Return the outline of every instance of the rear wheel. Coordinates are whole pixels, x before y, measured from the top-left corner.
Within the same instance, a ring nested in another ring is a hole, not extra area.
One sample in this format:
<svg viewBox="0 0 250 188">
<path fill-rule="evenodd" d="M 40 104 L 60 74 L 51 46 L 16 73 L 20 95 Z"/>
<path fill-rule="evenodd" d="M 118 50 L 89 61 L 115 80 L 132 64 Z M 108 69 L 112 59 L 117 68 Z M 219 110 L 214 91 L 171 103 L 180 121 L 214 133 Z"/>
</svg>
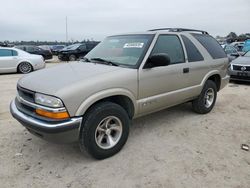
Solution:
<svg viewBox="0 0 250 188">
<path fill-rule="evenodd" d="M 75 61 L 76 60 L 76 56 L 74 55 L 70 55 L 69 57 L 69 61 Z"/>
<path fill-rule="evenodd" d="M 19 64 L 18 68 L 18 72 L 25 74 L 32 72 L 33 68 L 31 64 L 27 62 L 23 62 Z"/>
<path fill-rule="evenodd" d="M 207 80 L 201 93 L 198 98 L 193 101 L 192 100 L 192 105 L 193 109 L 196 113 L 203 114 L 209 113 L 213 108 L 216 101 L 217 95 L 217 89 L 216 85 L 213 81 L 209 80 Z"/>
<path fill-rule="evenodd" d="M 81 131 L 80 139 L 79 141 L 81 150 L 86 149 L 94 158 L 99 159 L 103 159 L 111 156 L 115 154 L 120 151 L 126 142 L 128 137 L 129 133 L 130 120 L 127 113 L 120 105 L 110 102 L 103 102 L 93 106 L 87 113 L 84 117 L 83 125 L 83 129 Z"/>
<path fill-rule="evenodd" d="M 58 58 L 61 62 L 63 59 L 63 55 L 62 54 L 58 54 Z"/>
</svg>

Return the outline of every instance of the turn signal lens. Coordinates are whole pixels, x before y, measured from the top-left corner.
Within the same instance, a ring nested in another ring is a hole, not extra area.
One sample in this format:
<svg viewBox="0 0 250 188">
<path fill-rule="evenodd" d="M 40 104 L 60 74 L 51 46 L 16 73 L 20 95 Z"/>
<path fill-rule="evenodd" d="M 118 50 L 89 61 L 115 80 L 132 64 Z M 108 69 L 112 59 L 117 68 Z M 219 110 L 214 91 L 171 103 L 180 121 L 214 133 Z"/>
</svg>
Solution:
<svg viewBox="0 0 250 188">
<path fill-rule="evenodd" d="M 36 113 L 39 115 L 43 116 L 44 117 L 55 119 L 65 119 L 69 118 L 69 114 L 66 112 L 51 112 L 40 109 L 36 109 Z"/>
</svg>

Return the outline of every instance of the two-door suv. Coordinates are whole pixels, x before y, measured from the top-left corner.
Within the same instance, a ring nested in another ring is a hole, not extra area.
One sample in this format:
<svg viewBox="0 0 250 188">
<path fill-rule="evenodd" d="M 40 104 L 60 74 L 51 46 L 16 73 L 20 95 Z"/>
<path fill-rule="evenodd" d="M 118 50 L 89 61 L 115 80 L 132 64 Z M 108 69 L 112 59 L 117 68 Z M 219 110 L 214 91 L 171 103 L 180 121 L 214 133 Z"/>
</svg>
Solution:
<svg viewBox="0 0 250 188">
<path fill-rule="evenodd" d="M 195 112 L 202 114 L 210 112 L 214 106 L 218 92 L 229 82 L 229 76 L 227 75 L 228 59 L 224 51 L 214 38 L 204 31 L 176 28 L 162 28 L 139 33 L 122 34 L 108 37 L 85 56 L 83 61 L 61 65 L 29 74 L 19 80 L 17 86 L 17 98 L 11 102 L 10 108 L 12 115 L 32 133 L 41 138 L 57 142 L 70 142 L 79 141 L 80 149 L 86 149 L 94 158 L 101 159 L 109 157 L 117 153 L 125 144 L 129 134 L 129 129 L 132 119 L 144 115 L 185 102 L 191 102 Z"/>
</svg>

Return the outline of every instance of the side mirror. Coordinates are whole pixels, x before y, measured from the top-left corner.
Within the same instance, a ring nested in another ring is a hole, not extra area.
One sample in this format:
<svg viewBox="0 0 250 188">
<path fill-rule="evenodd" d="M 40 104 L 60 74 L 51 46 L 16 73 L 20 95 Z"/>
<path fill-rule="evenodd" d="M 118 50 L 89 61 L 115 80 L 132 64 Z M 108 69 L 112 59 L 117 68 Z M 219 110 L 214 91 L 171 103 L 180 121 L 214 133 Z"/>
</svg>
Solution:
<svg viewBox="0 0 250 188">
<path fill-rule="evenodd" d="M 156 53 L 158 54 L 153 54 L 153 55 L 149 57 L 144 67 L 145 68 L 151 68 L 161 66 L 167 66 L 169 65 L 171 61 L 170 60 L 170 56 L 169 58 L 168 54 L 164 53 Z"/>
</svg>

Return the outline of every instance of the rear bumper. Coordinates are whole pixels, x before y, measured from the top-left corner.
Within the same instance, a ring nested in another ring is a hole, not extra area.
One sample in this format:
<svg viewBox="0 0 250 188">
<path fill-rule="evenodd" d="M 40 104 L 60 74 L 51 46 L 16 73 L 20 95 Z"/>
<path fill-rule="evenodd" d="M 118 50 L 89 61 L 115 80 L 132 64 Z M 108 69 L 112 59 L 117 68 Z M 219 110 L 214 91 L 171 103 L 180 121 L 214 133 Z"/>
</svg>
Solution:
<svg viewBox="0 0 250 188">
<path fill-rule="evenodd" d="M 17 120 L 33 134 L 43 139 L 57 143 L 69 143 L 77 141 L 79 138 L 79 132 L 82 120 L 82 117 L 77 117 L 58 122 L 49 122 L 36 119 L 23 113 L 18 110 L 16 106 L 15 101 L 12 101 L 10 105 L 10 111 L 13 117 Z"/>
<path fill-rule="evenodd" d="M 45 60 L 52 59 L 53 57 L 53 55 L 51 54 L 46 54 L 43 56 Z"/>
</svg>

